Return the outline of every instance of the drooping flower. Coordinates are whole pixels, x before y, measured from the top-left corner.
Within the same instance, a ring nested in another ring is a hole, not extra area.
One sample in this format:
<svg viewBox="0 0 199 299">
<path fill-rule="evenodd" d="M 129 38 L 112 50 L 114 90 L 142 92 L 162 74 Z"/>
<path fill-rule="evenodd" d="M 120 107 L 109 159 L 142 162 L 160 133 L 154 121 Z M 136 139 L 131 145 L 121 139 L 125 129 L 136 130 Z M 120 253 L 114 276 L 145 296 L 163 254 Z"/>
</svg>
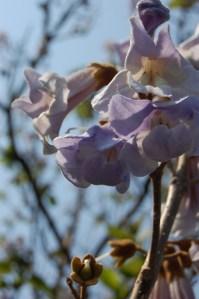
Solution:
<svg viewBox="0 0 199 299">
<path fill-rule="evenodd" d="M 129 183 L 129 174 L 125 166 L 120 159 L 120 152 L 123 145 L 121 140 L 108 128 L 104 127 L 94 126 L 82 135 L 68 135 L 54 139 L 54 144 L 58 151 L 57 154 L 57 161 L 63 172 L 66 178 L 74 184 L 80 187 L 87 187 L 91 184 L 100 185 L 116 186 L 120 192 L 124 192 L 128 189 Z"/>
<path fill-rule="evenodd" d="M 110 125 L 119 136 L 127 138 L 133 135 L 140 151 L 142 153 L 151 160 L 164 162 L 179 156 L 184 153 L 188 153 L 190 155 L 199 155 L 199 143 L 198 145 L 199 131 L 197 125 L 199 121 L 199 103 L 197 99 L 186 98 L 177 102 L 160 103 L 147 100 L 134 100 L 118 95 L 112 97 L 109 107 L 109 113 L 108 111 Z"/>
<path fill-rule="evenodd" d="M 24 96 L 15 100 L 12 105 L 15 108 L 19 108 L 28 114 L 33 119 L 34 125 L 37 131 L 42 138 L 46 147 L 43 148 L 48 152 L 50 148 L 54 152 L 54 148 L 47 143 L 48 137 L 52 139 L 57 136 L 62 123 L 66 115 L 83 100 L 87 99 L 92 93 L 108 83 L 116 73 L 116 71 L 114 67 L 110 65 L 105 65 L 94 63 L 84 69 L 76 72 L 65 78 L 61 77 L 54 73 L 47 73 L 41 75 L 32 69 L 26 69 L 25 74 L 30 90 L 29 96 Z"/>
<path fill-rule="evenodd" d="M 129 189 L 130 173 L 137 176 L 144 176 L 151 172 L 156 168 L 158 163 L 147 158 L 144 155 L 140 154 L 136 143 L 131 137 L 125 139 L 113 132 L 111 128 L 105 125 L 106 126 L 97 126 L 91 127 L 88 131 L 83 134 L 77 135 L 67 135 L 63 137 L 54 138 L 54 144 L 57 149 L 57 161 L 65 177 L 75 185 L 81 187 L 87 187 L 91 184 L 96 185 L 101 185 L 116 186 L 117 190 L 122 193 Z"/>
</svg>

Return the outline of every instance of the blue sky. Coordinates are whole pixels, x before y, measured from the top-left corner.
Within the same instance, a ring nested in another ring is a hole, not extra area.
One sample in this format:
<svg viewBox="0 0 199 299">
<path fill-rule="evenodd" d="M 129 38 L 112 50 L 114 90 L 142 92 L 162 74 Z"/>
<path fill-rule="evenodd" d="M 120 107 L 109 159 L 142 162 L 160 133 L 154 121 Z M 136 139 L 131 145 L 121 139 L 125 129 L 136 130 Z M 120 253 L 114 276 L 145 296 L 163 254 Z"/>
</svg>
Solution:
<svg viewBox="0 0 199 299">
<path fill-rule="evenodd" d="M 129 4 L 129 0 L 100 0 L 102 1 L 94 0 L 92 9 L 94 17 L 92 23 L 91 29 L 88 35 L 84 35 L 81 37 L 67 39 L 67 41 L 60 41 L 53 46 L 51 50 L 51 67 L 58 72 L 64 72 L 77 67 L 79 65 L 83 65 L 98 60 L 105 60 L 104 47 L 105 42 L 112 40 L 115 41 L 125 39 L 129 34 L 129 29 L 128 18 L 130 14 Z M 37 1 L 33 0 L 8 0 L 6 1 L 0 0 L 0 30 L 8 32 L 11 37 L 15 42 L 22 38 L 25 32 L 31 33 L 31 46 L 33 50 L 38 36 L 38 31 L 41 19 L 41 14 L 36 6 Z"/>
</svg>

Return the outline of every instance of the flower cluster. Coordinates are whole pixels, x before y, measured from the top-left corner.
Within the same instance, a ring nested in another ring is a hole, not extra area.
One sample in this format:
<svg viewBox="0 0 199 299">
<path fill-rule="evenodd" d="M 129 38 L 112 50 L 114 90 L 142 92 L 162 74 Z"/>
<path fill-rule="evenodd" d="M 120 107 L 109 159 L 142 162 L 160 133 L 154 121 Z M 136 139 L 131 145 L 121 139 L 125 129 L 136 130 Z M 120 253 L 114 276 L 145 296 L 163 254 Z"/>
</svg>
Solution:
<svg viewBox="0 0 199 299">
<path fill-rule="evenodd" d="M 177 49 L 174 45 L 170 37 L 168 25 L 162 24 L 169 20 L 169 10 L 158 0 L 139 0 L 136 7 L 136 14 L 130 19 L 131 29 L 131 39 L 117 49 L 125 66 L 118 72 L 113 66 L 94 63 L 80 71 L 66 78 L 50 73 L 41 75 L 32 70 L 27 70 L 25 73 L 30 89 L 29 97 L 23 97 L 14 101 L 13 106 L 20 108 L 33 118 L 35 128 L 43 139 L 46 153 L 57 151 L 57 160 L 65 177 L 78 187 L 87 187 L 91 184 L 100 185 L 116 186 L 117 190 L 122 193 L 128 189 L 131 174 L 138 176 L 144 176 L 153 172 L 162 162 L 166 162 L 183 154 L 193 157 L 199 155 L 199 90 L 197 82 L 199 81 L 199 71 L 193 67 L 197 65 L 188 53 L 197 46 L 198 36 L 193 37 Z M 93 109 L 99 113 L 99 123 L 81 134 L 67 134 L 63 137 L 58 135 L 63 119 L 79 102 L 90 96 L 103 87 L 92 99 Z M 49 138 L 53 140 L 53 144 L 49 144 Z M 181 56 L 185 53 L 185 57 Z"/>
<path fill-rule="evenodd" d="M 71 182 L 78 187 L 86 188 L 90 185 L 101 185 L 114 186 L 118 192 L 123 193 L 127 191 L 129 187 L 131 175 L 138 176 L 150 175 L 162 164 L 185 154 L 187 161 L 187 191 L 183 198 L 173 226 L 173 237 L 190 239 L 188 240 L 168 243 L 165 250 L 161 271 L 155 285 L 150 298 L 195 298 L 189 281 L 184 274 L 186 269 L 199 271 L 199 257 L 198 252 L 199 244 L 196 240 L 198 232 L 199 208 L 199 88 L 199 58 L 198 54 L 199 46 L 199 31 L 198 27 L 192 37 L 176 47 L 171 38 L 168 25 L 164 24 L 169 20 L 169 10 L 158 0 L 138 0 L 136 7 L 136 14 L 130 19 L 131 31 L 130 39 L 121 44 L 114 44 L 115 49 L 119 56 L 121 64 L 118 69 L 113 65 L 95 63 L 66 77 L 61 77 L 54 73 L 46 73 L 42 75 L 31 69 L 25 70 L 25 76 L 29 86 L 29 95 L 18 98 L 13 103 L 13 107 L 21 109 L 33 119 L 34 126 L 44 144 L 44 153 L 56 153 L 56 159 L 65 177 Z M 99 114 L 98 123 L 79 134 L 68 133 L 64 136 L 59 136 L 60 129 L 65 118 L 78 104 L 89 98 L 93 108 Z M 88 255 L 81 260 L 77 257 L 73 259 L 71 278 L 81 286 L 88 286 L 97 283 L 103 267 L 95 261 L 94 256 Z M 116 258 L 118 267 L 137 251 L 143 252 L 132 240 L 115 240 L 110 243 L 112 248 L 111 256 Z"/>
<path fill-rule="evenodd" d="M 199 152 L 199 104 L 198 100 L 199 90 L 196 83 L 199 79 L 199 72 L 176 50 L 169 33 L 168 26 L 164 26 L 156 33 L 156 29 L 169 18 L 169 11 L 158 1 L 145 1 L 138 1 L 136 16 L 131 17 L 132 33 L 129 48 L 126 55 L 124 67 L 103 90 L 98 93 L 92 101 L 93 108 L 100 114 L 101 120 L 99 125 L 91 128 L 82 135 L 58 137 L 54 142 L 55 146 L 58 150 L 57 158 L 65 176 L 78 186 L 84 187 L 90 184 L 116 186 L 118 191 L 124 192 L 128 189 L 130 173 L 136 176 L 143 176 L 151 173 L 158 167 L 160 163 L 168 161 L 185 153 L 191 156 L 197 156 Z"/>
</svg>

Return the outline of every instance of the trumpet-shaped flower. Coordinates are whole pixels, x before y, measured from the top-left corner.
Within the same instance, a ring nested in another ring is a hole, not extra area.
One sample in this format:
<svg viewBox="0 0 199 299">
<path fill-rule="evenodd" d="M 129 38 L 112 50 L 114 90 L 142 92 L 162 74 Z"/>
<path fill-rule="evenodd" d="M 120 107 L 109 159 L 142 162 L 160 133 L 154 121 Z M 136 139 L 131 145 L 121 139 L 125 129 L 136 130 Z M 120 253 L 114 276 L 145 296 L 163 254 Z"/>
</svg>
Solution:
<svg viewBox="0 0 199 299">
<path fill-rule="evenodd" d="M 178 100 L 187 96 L 199 96 L 199 91 L 197 83 L 199 80 L 199 72 L 185 59 L 181 55 L 177 50 L 172 41 L 169 33 L 168 26 L 164 26 L 156 35 L 149 35 L 150 27 L 146 19 L 140 17 L 143 9 L 143 15 L 147 15 L 147 11 L 155 15 L 159 5 L 156 1 L 152 1 L 153 3 L 149 9 L 147 7 L 149 1 L 146 0 L 138 2 L 138 9 L 140 8 L 139 14 L 131 18 L 131 25 L 132 33 L 130 41 L 130 46 L 125 61 L 124 69 L 115 76 L 108 86 L 93 99 L 93 106 L 95 110 L 100 111 L 107 112 L 109 103 L 111 98 L 114 94 L 120 94 L 135 99 L 140 99 L 143 93 L 148 95 L 149 99 L 151 93 L 159 96 L 159 100 L 165 99 L 169 99 L 173 101 Z M 163 13 L 163 8 L 161 6 L 161 11 L 164 18 L 161 18 L 161 22 L 168 20 L 168 13 L 166 7 L 164 15 Z M 153 25 L 153 31 L 157 28 L 160 22 L 156 21 Z"/>
<path fill-rule="evenodd" d="M 87 187 L 91 184 L 98 185 L 116 186 L 117 190 L 122 193 L 128 189 L 130 177 L 130 173 L 139 176 L 143 176 L 153 171 L 157 166 L 157 162 L 151 160 L 140 154 L 135 140 L 131 138 L 121 138 L 108 127 L 94 126 L 82 135 L 67 135 L 63 137 L 54 138 L 54 144 L 58 151 L 57 154 L 57 161 L 65 177 L 74 184 L 80 187 Z"/>
<path fill-rule="evenodd" d="M 132 135 L 135 139 L 140 152 L 145 154 L 150 159 L 156 161 L 167 161 L 184 153 L 188 153 L 190 155 L 199 155 L 199 143 L 198 145 L 199 133 L 198 125 L 199 121 L 199 103 L 198 99 L 192 98 L 186 98 L 176 102 L 160 103 L 162 102 L 154 102 L 147 100 L 133 100 L 123 96 L 117 95 L 112 97 L 108 112 L 110 125 L 113 129 L 120 137 L 127 138 Z"/>
<path fill-rule="evenodd" d="M 137 3 L 137 10 L 139 17 L 141 20 L 145 29 L 148 33 L 148 34 L 153 35 L 154 32 L 156 28 L 167 20 L 169 19 L 169 9 L 168 9 L 164 6 L 162 4 L 159 0 L 141 0 L 139 1 L 135 1 L 139 3 Z M 130 43 L 129 40 L 128 40 L 121 43 L 115 43 L 111 44 L 111 48 L 118 54 L 120 60 L 120 64 L 123 65 L 125 61 L 126 54 L 127 54 Z"/>
<path fill-rule="evenodd" d="M 46 142 L 49 136 L 51 140 L 57 136 L 62 123 L 66 115 L 77 105 L 91 95 L 95 91 L 107 84 L 116 73 L 116 71 L 114 67 L 110 65 L 103 65 L 94 63 L 84 69 L 76 72 L 65 78 L 61 77 L 54 73 L 46 73 L 42 75 L 31 69 L 26 70 L 25 74 L 30 90 L 29 96 L 24 96 L 19 98 L 14 101 L 12 106 L 15 108 L 19 108 L 28 114 L 33 120 L 35 128 L 44 141 L 44 150 L 50 151 L 49 150 L 55 149 Z"/>
<path fill-rule="evenodd" d="M 150 1 L 144 0 L 137 3 L 138 14 L 131 19 L 132 33 L 129 50 L 126 57 L 125 65 L 125 69 L 118 73 L 104 90 L 97 95 L 93 101 L 93 106 L 97 111 L 105 113 L 107 120 L 114 131 L 121 138 L 128 139 L 133 138 L 137 146 L 140 155 L 144 155 L 146 159 L 150 161 L 163 162 L 179 156 L 184 153 L 194 156 L 199 155 L 199 103 L 198 99 L 199 95 L 199 90 L 197 82 L 199 82 L 199 72 L 186 60 L 182 57 L 173 44 L 169 34 L 168 27 L 160 29 L 158 35 L 154 37 L 154 31 L 162 22 L 168 18 L 168 14 L 167 9 L 162 6 L 159 1 Z M 148 20 L 148 16 L 152 14 L 155 17 L 151 19 L 152 24 Z M 161 18 L 158 18 L 157 12 L 161 12 Z"/>
<path fill-rule="evenodd" d="M 58 151 L 57 154 L 57 161 L 67 179 L 68 179 L 74 184 L 80 187 L 87 187 L 91 184 L 97 185 L 101 184 L 111 186 L 117 186 L 118 190 L 122 192 L 125 192 L 129 184 L 129 175 L 124 164 L 122 162 L 119 157 L 122 146 L 121 140 L 108 128 L 94 126 L 82 135 L 59 137 L 54 140 L 54 144 Z"/>
</svg>

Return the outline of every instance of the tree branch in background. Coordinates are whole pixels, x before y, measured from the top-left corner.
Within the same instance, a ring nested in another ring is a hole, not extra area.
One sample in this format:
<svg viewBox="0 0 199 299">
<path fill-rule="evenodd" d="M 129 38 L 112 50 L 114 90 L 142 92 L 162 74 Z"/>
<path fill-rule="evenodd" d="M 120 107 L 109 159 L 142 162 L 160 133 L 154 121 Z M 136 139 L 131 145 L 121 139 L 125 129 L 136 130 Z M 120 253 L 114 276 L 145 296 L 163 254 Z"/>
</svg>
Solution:
<svg viewBox="0 0 199 299">
<path fill-rule="evenodd" d="M 10 73 L 8 90 L 10 97 L 10 101 L 7 107 L 1 104 L 1 110 L 5 113 L 7 117 L 8 131 L 8 135 L 10 140 L 10 144 L 13 152 L 13 158 L 21 167 L 27 176 L 28 182 L 31 186 L 39 209 L 45 218 L 48 224 L 51 231 L 58 243 L 60 248 L 66 255 L 69 264 L 70 262 L 70 256 L 69 251 L 63 243 L 63 239 L 58 230 L 53 219 L 47 209 L 43 201 L 39 186 L 36 179 L 32 173 L 31 168 L 28 162 L 19 151 L 17 147 L 15 131 L 14 130 L 14 123 L 12 113 L 11 103 L 15 98 L 19 97 L 25 88 L 25 81 L 15 90 L 13 90 L 14 83 L 16 76 L 18 65 L 18 59 L 17 61 L 17 65 L 13 64 L 13 72 Z M 35 67 L 48 55 L 50 44 L 56 39 L 58 32 L 73 15 L 82 4 L 82 1 L 79 0 L 73 3 L 62 12 L 56 23 L 50 31 L 50 6 L 53 0 L 47 0 L 43 7 L 44 16 L 43 27 L 43 35 L 40 43 L 40 47 L 35 57 L 34 57 L 29 60 L 29 67 Z"/>
</svg>

